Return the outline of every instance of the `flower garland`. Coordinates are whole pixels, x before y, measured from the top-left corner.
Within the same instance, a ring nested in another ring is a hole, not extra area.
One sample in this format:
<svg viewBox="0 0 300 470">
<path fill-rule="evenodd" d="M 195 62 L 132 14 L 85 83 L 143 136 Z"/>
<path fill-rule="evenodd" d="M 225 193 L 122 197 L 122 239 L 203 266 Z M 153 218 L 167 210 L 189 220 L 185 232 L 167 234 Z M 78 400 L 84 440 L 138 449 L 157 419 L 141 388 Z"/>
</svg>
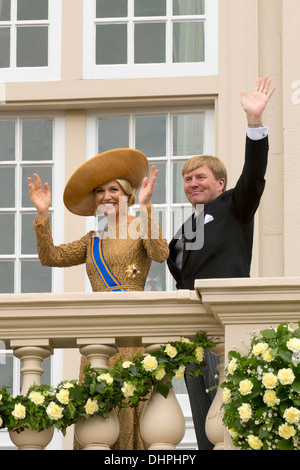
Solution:
<svg viewBox="0 0 300 470">
<path fill-rule="evenodd" d="M 39 432 L 53 426 L 65 435 L 68 427 L 77 422 L 79 417 L 89 418 L 94 415 L 99 415 L 107 418 L 110 411 L 116 408 L 121 409 L 128 406 L 133 407 L 137 406 L 140 401 L 144 401 L 154 386 L 158 392 L 167 398 L 174 376 L 177 381 L 186 373 L 192 375 L 202 375 L 201 368 L 205 365 L 204 356 L 205 349 L 214 347 L 214 343 L 209 341 L 205 332 L 198 332 L 194 342 L 186 338 L 162 346 L 151 354 L 141 354 L 136 356 L 129 361 L 120 360 L 111 367 L 105 370 L 93 369 L 89 365 L 84 368 L 84 379 L 80 385 L 77 380 L 63 381 L 55 389 L 48 385 L 32 386 L 25 396 L 20 395 L 15 397 L 11 396 L 4 386 L 0 392 L 0 428 L 6 428 L 11 431 L 21 432 L 26 429 L 34 430 Z M 186 366 L 191 363 L 196 363 L 199 367 L 192 371 L 186 371 Z"/>
<path fill-rule="evenodd" d="M 284 322 L 276 329 L 271 328 L 262 331 L 252 339 L 250 351 L 245 356 L 236 351 L 231 351 L 228 356 L 229 361 L 225 374 L 225 380 L 222 384 L 223 392 L 223 403 L 222 407 L 224 410 L 223 421 L 231 436 L 234 446 L 244 450 L 250 449 L 259 450 L 300 450 L 300 321 L 296 330 Z"/>
</svg>

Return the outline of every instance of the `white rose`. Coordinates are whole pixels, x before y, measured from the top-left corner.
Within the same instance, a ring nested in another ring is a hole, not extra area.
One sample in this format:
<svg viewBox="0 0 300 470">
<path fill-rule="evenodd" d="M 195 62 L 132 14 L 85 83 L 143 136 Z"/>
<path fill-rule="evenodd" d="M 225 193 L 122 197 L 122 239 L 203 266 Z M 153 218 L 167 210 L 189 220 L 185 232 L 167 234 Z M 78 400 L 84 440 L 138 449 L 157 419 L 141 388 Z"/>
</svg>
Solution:
<svg viewBox="0 0 300 470">
<path fill-rule="evenodd" d="M 165 348 L 165 351 L 169 357 L 174 358 L 177 354 L 178 352 L 176 348 L 170 344 L 167 344 Z"/>
<path fill-rule="evenodd" d="M 296 338 L 291 338 L 286 344 L 288 348 L 289 349 L 293 352 L 299 352 L 300 350 L 300 339 Z"/>
<path fill-rule="evenodd" d="M 252 410 L 250 405 L 248 404 L 242 404 L 238 409 L 241 421 L 244 423 L 248 422 L 251 419 L 252 415 Z"/>
<path fill-rule="evenodd" d="M 45 397 L 39 392 L 35 391 L 31 391 L 31 394 L 30 392 L 29 397 L 30 401 L 31 401 L 37 405 L 39 405 L 43 403 L 45 399 Z"/>
<path fill-rule="evenodd" d="M 51 402 L 48 406 L 46 410 L 46 412 L 49 418 L 53 420 L 58 420 L 62 418 L 63 416 L 63 408 L 62 408 L 54 402 Z"/>
<path fill-rule="evenodd" d="M 26 411 L 25 406 L 24 406 L 20 403 L 17 404 L 16 403 L 13 412 L 12 410 L 12 415 L 13 415 L 15 419 L 24 419 L 26 416 Z"/>
<path fill-rule="evenodd" d="M 278 378 L 281 384 L 284 385 L 288 385 L 293 383 L 295 379 L 295 376 L 291 368 L 283 368 L 278 371 Z"/>
<path fill-rule="evenodd" d="M 113 382 L 113 377 L 108 373 L 104 373 L 97 377 L 97 381 L 101 381 L 101 380 L 105 381 L 108 385 L 111 385 Z"/>
<path fill-rule="evenodd" d="M 300 410 L 294 407 L 289 407 L 291 408 L 286 409 L 283 416 L 286 421 L 290 424 L 298 424 L 300 420 Z"/>
<path fill-rule="evenodd" d="M 64 388 L 62 388 L 56 395 L 56 397 L 60 403 L 67 405 L 69 402 L 69 390 Z"/>
<path fill-rule="evenodd" d="M 133 396 L 134 392 L 136 391 L 136 387 L 132 384 L 128 382 L 124 382 L 123 387 L 121 389 L 122 392 L 125 397 L 129 397 Z"/>
<path fill-rule="evenodd" d="M 98 411 L 98 404 L 96 400 L 93 400 L 89 398 L 86 403 L 85 406 L 85 410 L 87 414 L 92 415 Z"/>
<path fill-rule="evenodd" d="M 145 370 L 151 372 L 155 370 L 158 366 L 158 363 L 156 358 L 155 357 L 148 354 L 149 355 L 146 355 L 142 362 L 143 366 Z"/>
</svg>

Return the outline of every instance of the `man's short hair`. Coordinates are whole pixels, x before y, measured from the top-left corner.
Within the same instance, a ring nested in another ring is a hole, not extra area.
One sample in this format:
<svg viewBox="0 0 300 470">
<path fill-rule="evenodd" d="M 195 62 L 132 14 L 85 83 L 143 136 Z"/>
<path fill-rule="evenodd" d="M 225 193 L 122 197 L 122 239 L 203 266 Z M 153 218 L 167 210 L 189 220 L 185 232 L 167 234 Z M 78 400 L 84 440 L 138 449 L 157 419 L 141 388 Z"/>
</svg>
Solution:
<svg viewBox="0 0 300 470">
<path fill-rule="evenodd" d="M 186 161 L 183 167 L 182 172 L 183 178 L 187 174 L 191 172 L 202 166 L 206 165 L 212 172 L 217 181 L 224 178 L 225 182 L 223 192 L 226 190 L 227 182 L 227 172 L 226 168 L 224 164 L 218 157 L 207 155 L 197 156 L 193 157 Z"/>
</svg>

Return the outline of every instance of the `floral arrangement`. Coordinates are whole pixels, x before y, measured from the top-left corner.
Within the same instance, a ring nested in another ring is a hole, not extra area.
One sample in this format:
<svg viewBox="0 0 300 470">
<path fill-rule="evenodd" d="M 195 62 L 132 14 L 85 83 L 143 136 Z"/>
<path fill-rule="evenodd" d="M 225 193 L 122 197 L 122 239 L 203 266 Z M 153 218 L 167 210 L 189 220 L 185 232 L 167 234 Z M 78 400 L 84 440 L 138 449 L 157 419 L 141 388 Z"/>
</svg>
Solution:
<svg viewBox="0 0 300 470">
<path fill-rule="evenodd" d="M 178 380 L 183 377 L 185 372 L 191 375 L 202 375 L 201 368 L 205 365 L 204 356 L 205 349 L 213 347 L 214 343 L 209 341 L 205 332 L 199 332 L 193 342 L 186 338 L 162 346 L 151 354 L 141 354 L 136 356 L 129 361 L 120 360 L 111 367 L 105 370 L 93 369 L 89 365 L 84 368 L 84 378 L 81 384 L 75 380 L 64 381 L 55 388 L 46 385 L 34 386 L 30 388 L 25 396 L 12 397 L 4 386 L 0 392 L 0 428 L 6 428 L 12 431 L 21 432 L 26 429 L 31 429 L 39 432 L 53 426 L 59 430 L 65 435 L 67 427 L 77 422 L 79 417 L 89 418 L 94 415 L 99 415 L 107 418 L 110 410 L 137 406 L 139 402 L 146 400 L 153 387 L 165 397 L 167 397 L 174 377 Z M 199 366 L 194 370 L 186 372 L 186 366 L 191 363 L 195 363 Z"/>
<path fill-rule="evenodd" d="M 300 450 L 300 321 L 297 329 L 293 329 L 288 323 L 282 323 L 277 329 L 271 328 L 262 331 L 252 339 L 250 350 L 247 354 L 243 355 L 236 351 L 231 351 L 228 356 L 229 360 L 225 373 L 225 380 L 222 384 L 223 392 L 223 402 L 222 407 L 224 411 L 223 421 L 231 436 L 234 446 L 244 450 Z"/>
</svg>

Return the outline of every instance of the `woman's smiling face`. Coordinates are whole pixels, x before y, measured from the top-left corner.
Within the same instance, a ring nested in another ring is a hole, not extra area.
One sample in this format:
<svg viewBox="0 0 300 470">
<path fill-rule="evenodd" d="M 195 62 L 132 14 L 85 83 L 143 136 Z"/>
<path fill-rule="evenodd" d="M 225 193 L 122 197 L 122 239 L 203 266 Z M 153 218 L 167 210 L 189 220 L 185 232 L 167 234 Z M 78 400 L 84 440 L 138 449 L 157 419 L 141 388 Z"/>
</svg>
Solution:
<svg viewBox="0 0 300 470">
<path fill-rule="evenodd" d="M 95 196 L 96 206 L 99 212 L 107 216 L 114 214 L 118 217 L 120 210 L 120 196 L 126 197 L 126 195 L 121 187 L 116 180 L 112 180 L 99 186 L 95 190 Z"/>
</svg>

